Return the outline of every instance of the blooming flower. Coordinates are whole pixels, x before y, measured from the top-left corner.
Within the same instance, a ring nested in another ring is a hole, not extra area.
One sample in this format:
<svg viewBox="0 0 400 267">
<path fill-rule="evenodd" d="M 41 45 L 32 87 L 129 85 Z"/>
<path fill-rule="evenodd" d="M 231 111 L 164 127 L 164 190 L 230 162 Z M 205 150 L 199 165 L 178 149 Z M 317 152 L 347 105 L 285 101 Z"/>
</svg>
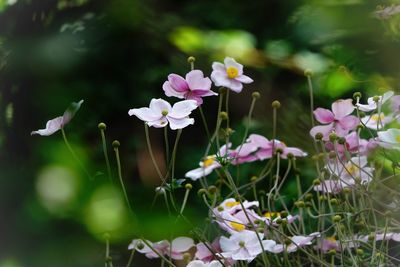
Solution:
<svg viewBox="0 0 400 267">
<path fill-rule="evenodd" d="M 332 103 L 332 111 L 322 108 L 317 108 L 314 112 L 315 119 L 319 122 L 326 125 L 321 125 L 313 127 L 310 131 L 310 135 L 314 138 L 317 133 L 323 133 L 323 140 L 328 140 L 329 134 L 334 131 L 338 136 L 344 136 L 356 127 L 359 122 L 358 118 L 350 114 L 354 111 L 354 107 L 351 99 L 344 100 L 340 99 Z"/>
<path fill-rule="evenodd" d="M 251 78 L 243 74 L 243 65 L 239 64 L 233 58 L 227 57 L 224 60 L 224 64 L 215 61 L 212 65 L 213 70 L 211 76 L 212 81 L 214 82 L 216 86 L 222 86 L 228 88 L 237 93 L 241 92 L 243 87 L 243 83 L 248 84 L 254 82 Z"/>
<path fill-rule="evenodd" d="M 195 258 L 200 260 L 204 262 L 210 262 L 215 259 L 215 254 L 221 252 L 221 249 L 219 243 L 219 237 L 215 239 L 214 240 L 211 244 L 207 243 L 199 242 L 201 243 L 196 244 L 196 251 Z"/>
<path fill-rule="evenodd" d="M 350 133 L 344 137 L 346 142 L 343 144 L 336 143 L 335 145 L 331 142 L 329 141 L 325 143 L 325 147 L 326 147 L 328 151 L 335 151 L 341 158 L 345 156 L 345 152 L 347 151 L 351 153 L 359 153 L 360 155 L 364 155 L 368 153 L 373 147 L 372 141 L 368 141 L 359 137 L 357 133 L 358 132 L 352 132 Z"/>
<path fill-rule="evenodd" d="M 320 236 L 320 232 L 315 232 L 307 236 L 294 236 L 290 237 L 290 239 L 291 243 L 287 245 L 288 244 L 276 244 L 276 245 L 272 247 L 270 251 L 274 253 L 280 253 L 286 250 L 289 254 L 290 253 L 297 251 L 299 247 L 300 248 L 306 246 L 311 245 L 314 238 Z"/>
<path fill-rule="evenodd" d="M 203 102 L 202 97 L 217 95 L 218 94 L 211 90 L 211 81 L 208 77 L 204 77 L 203 71 L 198 70 L 193 70 L 186 74 L 185 79 L 177 74 L 170 74 L 168 77 L 168 81 L 165 81 L 163 85 L 163 89 L 166 95 L 170 97 L 172 96 L 184 99 L 193 100 L 197 101 L 197 105 L 201 105 Z"/>
<path fill-rule="evenodd" d="M 80 101 L 76 103 L 74 102 L 70 104 L 70 105 L 64 113 L 63 116 L 60 116 L 48 121 L 46 124 L 46 128 L 45 129 L 41 129 L 34 131 L 31 132 L 31 136 L 37 134 L 43 136 L 47 136 L 51 135 L 56 132 L 62 128 L 68 123 L 69 123 L 76 113 L 80 108 L 80 107 L 84 101 L 80 99 Z"/>
<path fill-rule="evenodd" d="M 194 119 L 188 117 L 193 110 L 197 108 L 197 102 L 193 100 L 186 100 L 175 103 L 173 107 L 166 101 L 162 99 L 152 99 L 149 108 L 145 107 L 136 109 L 131 109 L 127 112 L 130 116 L 134 115 L 143 121 L 145 121 L 148 125 L 156 128 L 160 128 L 164 127 L 169 123 L 171 129 L 173 130 L 185 128 L 187 126 L 194 123 Z"/>
<path fill-rule="evenodd" d="M 183 254 L 195 245 L 193 239 L 186 237 L 179 237 L 172 240 L 170 249 L 171 253 L 171 257 L 172 259 L 181 260 L 183 259 Z"/>
<path fill-rule="evenodd" d="M 385 131 L 380 131 L 376 134 L 378 134 L 378 144 L 383 147 L 389 149 L 400 149 L 400 129 L 389 129 Z"/>
<path fill-rule="evenodd" d="M 215 260 L 210 262 L 204 263 L 203 261 L 199 260 L 195 260 L 188 263 L 187 267 L 221 267 L 223 266 L 219 261 Z"/>
<path fill-rule="evenodd" d="M 271 240 L 263 240 L 263 234 L 245 230 L 246 231 L 238 232 L 233 234 L 228 238 L 221 236 L 220 243 L 222 251 L 221 255 L 225 257 L 231 258 L 234 260 L 245 260 L 251 262 L 258 255 L 263 252 L 263 247 L 265 251 L 269 251 L 276 245 L 275 241 Z M 263 241 L 262 242 L 262 247 L 261 245 L 259 240 Z"/>
<path fill-rule="evenodd" d="M 365 116 L 365 117 L 361 119 L 362 123 L 367 127 L 371 129 L 375 130 L 379 129 L 383 127 L 387 124 L 391 122 L 393 119 L 392 115 L 385 115 L 385 114 L 381 112 L 379 115 L 377 113 L 369 116 Z"/>
<path fill-rule="evenodd" d="M 359 101 L 357 101 L 356 106 L 362 111 L 367 112 L 375 110 L 379 107 L 377 106 L 381 106 L 394 95 L 393 91 L 388 91 L 382 96 L 378 96 L 377 100 L 375 97 L 369 97 L 367 101 L 367 104 L 360 104 Z"/>
<path fill-rule="evenodd" d="M 340 244 L 333 235 L 332 237 L 327 237 L 322 239 L 320 243 L 316 247 L 315 245 L 315 249 L 318 249 L 325 253 L 331 250 L 333 250 L 340 251 L 341 249 Z"/>
</svg>

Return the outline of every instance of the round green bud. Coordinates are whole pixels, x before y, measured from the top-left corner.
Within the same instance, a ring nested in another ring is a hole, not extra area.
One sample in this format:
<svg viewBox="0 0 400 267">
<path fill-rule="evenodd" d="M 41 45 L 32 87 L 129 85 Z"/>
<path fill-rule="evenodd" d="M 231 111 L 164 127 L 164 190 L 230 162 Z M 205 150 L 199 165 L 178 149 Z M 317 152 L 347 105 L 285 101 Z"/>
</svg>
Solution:
<svg viewBox="0 0 400 267">
<path fill-rule="evenodd" d="M 143 243 L 141 242 L 140 242 L 136 245 L 136 249 L 137 247 L 140 251 L 141 250 L 145 247 Z"/>
<path fill-rule="evenodd" d="M 288 223 L 287 219 L 285 218 L 286 219 L 282 219 L 282 226 L 286 226 Z"/>
<path fill-rule="evenodd" d="M 330 157 L 328 158 L 334 159 L 332 158 L 336 158 L 336 156 L 337 156 L 335 151 L 330 151 L 328 155 Z"/>
<path fill-rule="evenodd" d="M 336 250 L 335 249 L 331 249 L 328 251 L 328 255 L 333 256 L 337 255 L 336 254 Z"/>
<path fill-rule="evenodd" d="M 356 92 L 353 94 L 353 98 L 356 100 L 361 98 L 362 96 L 361 92 Z"/>
<path fill-rule="evenodd" d="M 358 129 L 356 130 L 360 130 L 364 129 L 364 125 L 360 124 L 359 125 L 358 124 L 356 128 Z"/>
<path fill-rule="evenodd" d="M 112 147 L 114 148 L 118 148 L 120 146 L 120 142 L 118 140 L 114 140 L 112 143 Z"/>
<path fill-rule="evenodd" d="M 305 203 L 306 207 L 310 208 L 311 207 L 313 206 L 311 202 L 310 201 L 306 201 Z"/>
<path fill-rule="evenodd" d="M 333 132 L 329 134 L 329 139 L 331 142 L 335 142 L 336 141 L 338 137 L 336 133 Z"/>
<path fill-rule="evenodd" d="M 276 154 L 282 154 L 283 152 L 284 151 L 280 148 L 278 148 L 275 150 Z"/>
<path fill-rule="evenodd" d="M 319 153 L 318 156 L 320 160 L 324 160 L 325 156 L 325 154 L 323 153 Z"/>
<path fill-rule="evenodd" d="M 347 187 L 346 187 L 344 188 L 343 189 L 343 193 L 347 194 L 351 193 L 351 189 Z"/>
<path fill-rule="evenodd" d="M 217 191 L 217 187 L 213 186 L 209 186 L 208 188 L 208 192 L 211 194 L 215 194 Z"/>
<path fill-rule="evenodd" d="M 308 77 L 309 77 L 313 76 L 313 71 L 310 69 L 305 69 L 304 71 L 304 75 Z"/>
<path fill-rule="evenodd" d="M 191 190 L 193 188 L 192 184 L 188 183 L 186 184 L 185 185 L 185 189 L 187 190 Z"/>
<path fill-rule="evenodd" d="M 334 215 L 332 219 L 333 221 L 333 222 L 337 223 L 341 221 L 342 217 L 339 215 L 335 215 L 335 217 Z"/>
<path fill-rule="evenodd" d="M 265 190 L 261 190 L 257 193 L 259 193 L 259 195 L 264 196 L 266 194 Z"/>
<path fill-rule="evenodd" d="M 200 189 L 199 189 L 197 193 L 199 197 L 200 196 L 201 196 L 207 193 L 207 190 L 203 188 L 202 188 Z"/>
<path fill-rule="evenodd" d="M 250 180 L 253 184 L 254 183 L 257 181 L 258 177 L 256 176 L 252 176 Z"/>
<path fill-rule="evenodd" d="M 383 259 L 385 257 L 383 253 L 379 252 L 378 252 L 375 254 L 377 258 L 379 258 Z"/>
<path fill-rule="evenodd" d="M 219 113 L 219 118 L 222 120 L 227 120 L 228 119 L 228 115 L 227 112 L 223 111 Z"/>
<path fill-rule="evenodd" d="M 338 199 L 334 198 L 333 198 L 331 199 L 330 200 L 330 204 L 334 206 L 337 206 L 339 202 L 338 203 Z"/>
<path fill-rule="evenodd" d="M 295 202 L 295 206 L 297 206 L 299 208 L 304 208 L 305 206 L 305 205 L 304 201 L 297 201 Z"/>
<path fill-rule="evenodd" d="M 288 153 L 287 156 L 288 159 L 293 159 L 294 157 L 295 156 L 291 153 Z"/>
<path fill-rule="evenodd" d="M 192 63 L 196 61 L 194 60 L 196 60 L 194 56 L 189 56 L 187 60 L 189 62 L 187 63 Z"/>
<path fill-rule="evenodd" d="M 361 249 L 357 249 L 356 252 L 358 256 L 362 256 L 364 253 L 365 252 Z"/>
<path fill-rule="evenodd" d="M 291 244 L 292 242 L 290 239 L 286 239 L 284 242 L 287 246 Z"/>
<path fill-rule="evenodd" d="M 319 159 L 318 155 L 314 155 L 311 157 L 313 159 L 311 160 L 318 161 Z"/>
<path fill-rule="evenodd" d="M 344 145 L 346 143 L 346 139 L 343 137 L 339 137 L 338 139 L 338 143 L 342 145 Z"/>
<path fill-rule="evenodd" d="M 273 101 L 271 105 L 273 107 L 271 108 L 278 109 L 281 107 L 281 103 L 277 100 Z"/>
<path fill-rule="evenodd" d="M 368 240 L 370 241 L 374 241 L 375 239 L 375 235 L 376 237 L 375 232 L 371 232 L 368 236 Z"/>
<path fill-rule="evenodd" d="M 322 140 L 323 138 L 323 134 L 320 132 L 319 132 L 315 134 L 315 139 L 318 140 Z"/>
<path fill-rule="evenodd" d="M 304 198 L 305 198 L 306 201 L 309 201 L 313 199 L 313 194 L 311 193 L 307 193 Z"/>
<path fill-rule="evenodd" d="M 277 218 L 275 221 L 275 223 L 279 224 L 283 224 L 282 223 L 283 220 L 281 218 Z"/>
<path fill-rule="evenodd" d="M 373 99 L 374 102 L 379 102 L 380 100 L 380 96 L 374 96 Z"/>
<path fill-rule="evenodd" d="M 321 183 L 320 179 L 314 179 L 313 181 L 313 185 L 316 186 L 320 185 Z"/>
<path fill-rule="evenodd" d="M 229 136 L 233 134 L 234 132 L 235 131 L 231 128 L 228 128 L 224 131 L 226 131 L 226 135 Z"/>
<path fill-rule="evenodd" d="M 287 218 L 288 214 L 289 215 L 287 211 L 285 210 L 283 211 L 281 211 L 280 214 L 281 218 Z"/>
<path fill-rule="evenodd" d="M 106 128 L 106 124 L 102 122 L 98 124 L 98 129 L 103 130 L 107 129 Z"/>
<path fill-rule="evenodd" d="M 320 195 L 319 198 L 320 201 L 326 201 L 327 199 L 328 198 L 324 195 Z"/>
<path fill-rule="evenodd" d="M 260 97 L 260 93 L 257 91 L 256 91 L 252 93 L 252 97 L 255 99 L 259 99 Z"/>
</svg>

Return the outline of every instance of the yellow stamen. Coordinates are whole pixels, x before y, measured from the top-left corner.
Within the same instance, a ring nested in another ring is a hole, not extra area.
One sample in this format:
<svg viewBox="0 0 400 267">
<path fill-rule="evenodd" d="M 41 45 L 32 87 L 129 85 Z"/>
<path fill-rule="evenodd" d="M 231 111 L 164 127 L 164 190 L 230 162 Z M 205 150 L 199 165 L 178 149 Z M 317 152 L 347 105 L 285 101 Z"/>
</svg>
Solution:
<svg viewBox="0 0 400 267">
<path fill-rule="evenodd" d="M 214 157 L 208 156 L 210 157 L 208 157 L 204 160 L 203 161 L 203 167 L 208 167 L 214 163 Z"/>
<path fill-rule="evenodd" d="M 327 237 L 326 240 L 332 242 L 336 242 L 336 240 L 335 236 L 330 236 L 332 237 Z"/>
<path fill-rule="evenodd" d="M 396 141 L 400 143 L 400 135 L 397 135 L 395 139 Z"/>
<path fill-rule="evenodd" d="M 241 224 L 242 223 L 230 222 L 231 227 L 235 230 L 241 232 L 239 231 L 243 231 L 245 229 L 245 225 Z"/>
<path fill-rule="evenodd" d="M 231 208 L 235 206 L 240 204 L 240 202 L 235 201 L 232 201 L 225 203 L 225 206 Z"/>
<path fill-rule="evenodd" d="M 228 67 L 226 70 L 227 76 L 231 79 L 235 78 L 237 77 L 239 72 L 237 68 L 230 66 L 232 67 Z"/>
<path fill-rule="evenodd" d="M 381 122 L 384 118 L 385 117 L 384 114 L 380 114 L 380 116 L 377 114 L 375 114 L 371 116 L 371 120 L 377 122 L 379 120 L 381 120 Z"/>
<path fill-rule="evenodd" d="M 353 176 L 358 173 L 359 168 L 355 165 L 351 163 L 347 163 L 349 164 L 346 164 L 345 168 L 348 173 Z"/>
<path fill-rule="evenodd" d="M 280 217 L 280 213 L 278 212 L 266 212 L 265 214 L 264 212 L 264 217 L 266 217 L 268 219 L 277 218 L 275 217 Z"/>
</svg>

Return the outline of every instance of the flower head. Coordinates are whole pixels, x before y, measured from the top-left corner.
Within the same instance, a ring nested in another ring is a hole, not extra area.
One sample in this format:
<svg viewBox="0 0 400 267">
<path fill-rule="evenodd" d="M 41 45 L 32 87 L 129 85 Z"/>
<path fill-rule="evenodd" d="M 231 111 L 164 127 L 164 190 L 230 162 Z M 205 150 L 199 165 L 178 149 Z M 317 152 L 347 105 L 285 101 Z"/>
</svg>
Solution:
<svg viewBox="0 0 400 267">
<path fill-rule="evenodd" d="M 254 82 L 251 78 L 243 74 L 243 65 L 239 64 L 233 58 L 227 57 L 224 60 L 224 64 L 215 61 L 212 65 L 213 70 L 211 76 L 212 81 L 214 82 L 216 86 L 222 86 L 228 88 L 237 93 L 241 92 L 243 87 L 243 83 L 248 84 Z"/>
<path fill-rule="evenodd" d="M 187 126 L 194 123 L 194 119 L 188 117 L 193 110 L 197 108 L 197 102 L 193 100 L 186 100 L 175 103 L 172 107 L 168 102 L 162 99 L 152 99 L 149 108 L 145 107 L 143 108 L 131 109 L 127 112 L 130 116 L 134 115 L 143 121 L 145 121 L 148 125 L 156 128 L 160 128 L 164 127 L 169 123 L 171 129 L 173 130 L 185 128 Z"/>
<path fill-rule="evenodd" d="M 68 123 L 69 123 L 76 113 L 80 108 L 80 107 L 84 101 L 80 100 L 79 102 L 72 102 L 65 112 L 64 112 L 63 116 L 60 116 L 48 121 L 46 124 L 46 128 L 45 129 L 41 129 L 34 131 L 31 132 L 31 136 L 37 134 L 43 136 L 47 136 L 51 135 L 56 132 L 62 128 Z"/>
<path fill-rule="evenodd" d="M 197 105 L 201 105 L 203 102 L 202 97 L 218 95 L 211 90 L 211 81 L 208 77 L 204 77 L 203 71 L 198 70 L 193 70 L 186 74 L 185 79 L 177 74 L 170 74 L 168 77 L 168 81 L 165 81 L 163 85 L 163 89 L 166 95 L 170 97 L 172 96 L 177 97 L 182 99 L 193 100 L 197 101 Z"/>
<path fill-rule="evenodd" d="M 389 129 L 385 131 L 380 131 L 376 134 L 378 134 L 378 144 L 383 147 L 389 149 L 400 149 L 400 129 L 396 129 L 392 128 L 394 129 Z"/>
<path fill-rule="evenodd" d="M 216 260 L 209 262 L 206 263 L 200 260 L 195 260 L 188 263 L 187 267 L 221 267 L 223 266 L 220 262 Z"/>
<path fill-rule="evenodd" d="M 381 96 L 378 96 L 377 100 L 375 97 L 369 97 L 367 101 L 367 104 L 360 104 L 359 101 L 357 101 L 356 106 L 362 111 L 367 112 L 375 110 L 380 106 L 382 105 L 394 95 L 393 91 L 389 91 L 387 92 Z"/>
</svg>

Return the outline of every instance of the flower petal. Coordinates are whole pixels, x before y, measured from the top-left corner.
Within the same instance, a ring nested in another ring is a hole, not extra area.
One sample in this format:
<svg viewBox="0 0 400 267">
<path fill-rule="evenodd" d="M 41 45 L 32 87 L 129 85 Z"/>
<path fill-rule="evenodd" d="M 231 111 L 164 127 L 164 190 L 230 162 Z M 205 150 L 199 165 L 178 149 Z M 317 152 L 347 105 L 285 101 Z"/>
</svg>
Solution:
<svg viewBox="0 0 400 267">
<path fill-rule="evenodd" d="M 254 80 L 249 77 L 245 75 L 241 75 L 235 78 L 234 79 L 242 83 L 248 84 L 254 82 L 252 81 Z"/>
<path fill-rule="evenodd" d="M 189 90 L 189 88 L 188 84 L 184 78 L 179 75 L 175 74 L 170 74 L 168 77 L 168 81 L 169 81 L 171 86 L 175 91 L 180 92 L 184 92 L 188 90 Z"/>
<path fill-rule="evenodd" d="M 182 101 L 175 103 L 167 117 L 171 117 L 177 119 L 181 119 L 187 117 L 193 110 L 197 108 L 197 102 L 194 100 L 186 100 Z"/>
<path fill-rule="evenodd" d="M 33 135 L 37 134 L 43 136 L 47 136 L 51 135 L 61 129 L 61 128 L 63 124 L 63 117 L 61 116 L 59 117 L 58 117 L 48 121 L 46 124 L 46 128 L 45 129 L 41 129 L 34 131 L 31 132 L 31 135 Z"/>
<path fill-rule="evenodd" d="M 321 123 L 326 124 L 330 123 L 334 121 L 334 115 L 330 110 L 322 108 L 318 108 L 313 112 L 316 120 Z"/>
<path fill-rule="evenodd" d="M 313 127 L 310 131 L 310 135 L 314 138 L 317 133 L 322 133 L 323 135 L 323 139 L 325 140 L 329 139 L 328 138 L 329 133 L 331 133 L 333 129 L 333 123 L 326 125 L 321 125 Z"/>
<path fill-rule="evenodd" d="M 219 62 L 213 62 L 212 65 L 213 72 L 214 71 L 226 72 L 226 70 L 225 65 Z"/>
<path fill-rule="evenodd" d="M 235 61 L 236 60 L 230 57 L 226 57 L 224 60 L 224 63 L 226 68 L 233 67 L 237 69 L 238 70 L 238 74 L 239 76 L 242 75 L 243 71 L 243 65 L 240 64 Z"/>
<path fill-rule="evenodd" d="M 211 88 L 211 81 L 207 76 L 205 79 L 203 72 L 199 70 L 193 70 L 186 74 L 186 80 L 191 91 L 192 90 L 210 90 Z"/>
<path fill-rule="evenodd" d="M 152 99 L 149 106 L 152 111 L 157 114 L 162 114 L 162 113 L 164 110 L 170 112 L 171 110 L 172 109 L 170 104 L 166 101 L 162 99 Z"/>
<path fill-rule="evenodd" d="M 131 109 L 128 111 L 128 115 L 130 116 L 134 115 L 140 119 L 141 120 L 147 122 L 154 121 L 158 120 L 162 118 L 162 115 L 159 113 L 154 112 L 152 109 L 145 107 L 143 108 Z"/>
<path fill-rule="evenodd" d="M 184 98 L 185 92 L 179 92 L 173 89 L 169 81 L 165 81 L 162 87 L 167 97 L 173 97 Z"/>
<path fill-rule="evenodd" d="M 338 120 L 352 113 L 354 109 L 354 107 L 352 103 L 352 99 L 348 99 L 344 100 L 342 99 L 340 99 L 332 103 L 332 110 L 336 120 L 337 118 Z"/>
<path fill-rule="evenodd" d="M 63 120 L 62 124 L 64 125 L 70 122 L 70 121 L 74 116 L 78 110 L 79 110 L 81 106 L 84 101 L 85 100 L 80 100 L 80 101 L 76 103 L 77 102 L 72 102 L 65 112 L 64 112 L 63 116 Z"/>
<path fill-rule="evenodd" d="M 343 129 L 348 130 L 352 130 L 358 125 L 360 121 L 356 116 L 351 115 L 349 116 L 343 117 L 343 118 L 338 121 L 338 122 Z"/>
<path fill-rule="evenodd" d="M 186 237 L 177 237 L 179 238 L 175 238 L 171 243 L 171 248 L 172 252 L 184 252 L 188 250 L 195 245 L 193 239 Z"/>
<path fill-rule="evenodd" d="M 170 127 L 172 130 L 181 129 L 186 127 L 189 125 L 194 124 L 194 119 L 192 118 L 184 118 L 178 119 L 167 116 L 168 122 L 169 120 Z"/>
</svg>

